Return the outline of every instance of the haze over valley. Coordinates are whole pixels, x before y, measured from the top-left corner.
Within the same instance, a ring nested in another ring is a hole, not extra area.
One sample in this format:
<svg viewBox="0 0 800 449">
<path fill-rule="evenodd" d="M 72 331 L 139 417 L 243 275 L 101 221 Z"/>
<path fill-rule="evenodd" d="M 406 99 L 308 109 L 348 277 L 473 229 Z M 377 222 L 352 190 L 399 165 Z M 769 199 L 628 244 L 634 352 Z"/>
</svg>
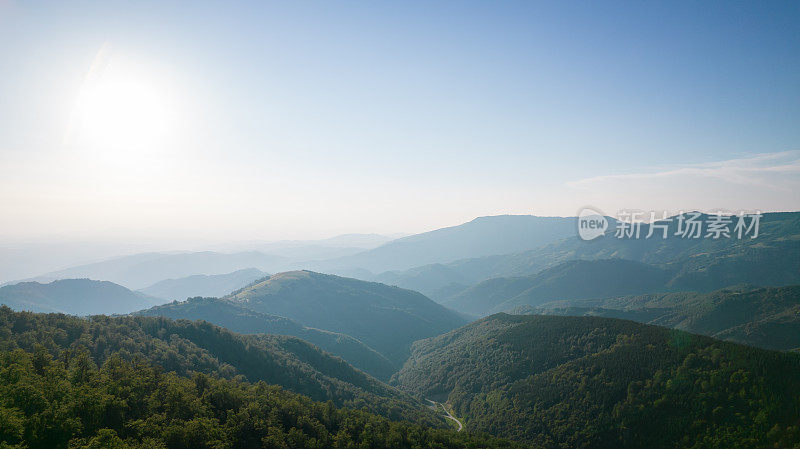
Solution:
<svg viewBox="0 0 800 449">
<path fill-rule="evenodd" d="M 454 1 L 358 2 L 202 1 L 76 2 L 0 0 L 0 449 L 800 449 L 800 50 L 800 6 L 795 2 Z"/>
</svg>

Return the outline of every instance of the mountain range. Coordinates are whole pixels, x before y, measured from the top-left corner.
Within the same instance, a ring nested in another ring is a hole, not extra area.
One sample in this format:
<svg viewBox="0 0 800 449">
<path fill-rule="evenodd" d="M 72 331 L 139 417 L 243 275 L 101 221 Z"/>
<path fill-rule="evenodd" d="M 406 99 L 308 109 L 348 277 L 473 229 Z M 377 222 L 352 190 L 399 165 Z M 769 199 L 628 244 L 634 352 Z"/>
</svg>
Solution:
<svg viewBox="0 0 800 449">
<path fill-rule="evenodd" d="M 664 291 L 670 276 L 667 271 L 650 265 L 623 259 L 605 259 L 603 260 L 578 260 L 568 261 L 530 276 L 511 278 L 495 278 L 484 281 L 459 293 L 443 303 L 447 307 L 478 315 L 485 315 L 501 311 L 508 311 L 523 305 L 535 305 L 559 299 L 591 299 L 612 297 L 633 294 Z"/>
<path fill-rule="evenodd" d="M 54 277 L 90 273 L 125 283 L 79 279 L 18 283 L 0 288 L 0 301 L 16 309 L 81 315 L 130 313 L 116 317 L 26 313 L 0 307 L 0 444 L 0 446 L 53 447 L 282 447 L 289 443 L 303 447 L 516 447 L 498 437 L 536 448 L 799 447 L 800 395 L 800 213 L 764 213 L 758 238 L 688 239 L 676 236 L 674 222 L 667 226 L 668 238 L 618 239 L 610 232 L 588 243 L 575 237 L 574 219 L 515 216 L 485 217 L 458 226 L 374 244 L 354 252 L 346 245 L 323 249 L 284 242 L 271 247 L 274 252 L 140 254 L 50 273 Z M 297 264 L 356 274 L 361 280 L 302 269 L 265 275 L 263 270 Z M 334 258 L 298 262 L 297 257 L 318 251 Z M 467 432 L 450 433 L 443 413 Z M 437 302 L 405 285 L 435 296 Z M 62 429 L 50 435 L 40 429 Z"/>
<path fill-rule="evenodd" d="M 622 258 L 683 272 L 681 284 L 676 287 L 708 291 L 743 282 L 768 286 L 787 285 L 800 282 L 800 212 L 763 213 L 757 238 L 688 239 L 677 236 L 677 217 L 670 218 L 667 238 L 660 238 L 659 230 L 652 238 L 626 239 L 614 238 L 614 220 L 608 217 L 610 230 L 605 236 L 587 243 L 576 237 L 576 218 L 521 216 L 502 216 L 482 217 L 463 224 L 400 238 L 381 244 L 385 239 L 359 235 L 318 242 L 278 242 L 274 244 L 242 244 L 230 248 L 257 248 L 264 251 L 157 253 L 145 253 L 121 257 L 46 273 L 28 280 L 44 282 L 67 278 L 86 278 L 108 280 L 132 289 L 145 289 L 160 281 L 198 275 L 221 275 L 244 269 L 254 268 L 267 272 L 308 269 L 385 283 L 419 291 L 438 301 L 443 301 L 476 284 L 491 278 L 528 276 L 570 260 Z M 337 251 L 347 245 L 361 245 L 355 253 L 343 256 L 312 254 L 315 244 Z M 646 224 L 642 226 L 642 235 L 648 234 L 649 228 Z"/>
<path fill-rule="evenodd" d="M 390 270 L 405 269 L 433 263 L 444 263 L 463 258 L 472 258 L 495 254 L 505 254 L 534 248 L 574 234 L 574 218 L 522 216 L 505 215 L 478 218 L 467 223 L 395 239 L 373 234 L 348 234 L 329 239 L 310 241 L 249 242 L 211 246 L 212 250 L 163 253 L 143 253 L 107 259 L 44 273 L 25 280 L 42 281 L 70 278 L 87 278 L 108 280 L 132 289 L 144 289 L 160 281 L 196 275 L 217 275 L 250 268 L 273 273 L 301 268 L 361 278 L 365 280 L 378 280 L 375 274 Z M 15 257 L 25 256 L 15 253 Z"/>
<path fill-rule="evenodd" d="M 496 216 L 480 217 L 466 223 L 400 238 L 370 250 L 350 256 L 320 262 L 315 268 L 329 272 L 344 269 L 360 268 L 376 273 L 393 270 L 403 270 L 428 264 L 448 262 L 460 259 L 510 253 L 538 247 L 575 234 L 575 218 L 555 217 L 539 217 L 527 215 L 502 215 Z"/>
<path fill-rule="evenodd" d="M 283 264 L 287 263 L 287 258 L 257 252 L 223 253 L 208 251 L 169 254 L 159 253 L 145 253 L 121 257 L 109 260 L 82 265 L 41 275 L 46 279 L 86 278 L 107 280 L 134 290 L 148 287 L 160 281 L 202 274 L 206 275 L 223 274 L 246 268 L 255 268 L 269 272 L 275 272 Z"/>
<path fill-rule="evenodd" d="M 263 277 L 222 298 L 197 297 L 165 304 L 165 300 L 146 296 L 110 282 L 84 279 L 55 281 L 49 284 L 21 283 L 0 288 L 0 304 L 5 304 L 16 310 L 55 312 L 77 315 L 134 313 L 139 316 L 157 316 L 195 321 L 203 320 L 243 334 L 271 334 L 295 336 L 310 342 L 380 379 L 386 379 L 402 365 L 412 342 L 453 329 L 466 323 L 467 319 L 416 292 L 386 285 L 306 271 L 296 271 Z M 217 280 L 214 276 L 203 280 Z"/>
<path fill-rule="evenodd" d="M 459 293 L 488 279 L 530 276 L 549 268 L 573 260 L 624 259 L 653 265 L 672 272 L 674 278 L 669 287 L 673 290 L 695 290 L 708 291 L 743 283 L 766 286 L 780 286 L 800 283 L 800 212 L 764 213 L 760 220 L 758 238 L 730 238 L 683 238 L 677 234 L 678 217 L 672 217 L 668 223 L 657 223 L 668 227 L 668 238 L 662 238 L 659 229 L 652 238 L 615 238 L 613 224 L 604 236 L 588 242 L 577 238 L 574 224 L 568 237 L 548 243 L 531 250 L 518 250 L 503 254 L 457 260 L 378 275 L 376 280 L 420 291 L 438 302 L 446 301 Z M 641 227 L 641 235 L 646 236 L 651 228 L 644 223 Z M 697 220 L 708 220 L 708 215 L 700 215 Z"/>
</svg>

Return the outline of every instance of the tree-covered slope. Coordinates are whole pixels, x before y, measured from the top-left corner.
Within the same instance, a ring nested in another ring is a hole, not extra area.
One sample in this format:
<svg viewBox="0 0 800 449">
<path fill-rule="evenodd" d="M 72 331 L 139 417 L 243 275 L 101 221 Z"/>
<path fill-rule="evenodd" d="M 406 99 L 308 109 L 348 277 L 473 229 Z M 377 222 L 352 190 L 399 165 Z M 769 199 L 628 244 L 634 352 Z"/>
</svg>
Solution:
<svg viewBox="0 0 800 449">
<path fill-rule="evenodd" d="M 121 351 L 108 356 L 92 355 L 91 348 L 76 347 L 61 351 L 55 356 L 43 346 L 35 345 L 31 350 L 0 350 L 0 447 L 7 449 L 169 449 L 286 448 L 465 448 L 510 448 L 515 446 L 505 442 L 407 422 L 395 422 L 363 410 L 337 409 L 332 402 L 318 402 L 264 382 L 248 383 L 239 377 L 229 378 L 195 372 L 188 377 L 165 371 L 142 357 Z M 37 326 L 38 331 L 28 334 L 31 342 L 44 338 L 53 328 Z M 118 324 L 111 333 L 125 330 Z"/>
<path fill-rule="evenodd" d="M 99 281 L 87 279 L 63 279 L 44 284 L 37 282 L 22 282 L 0 288 L 0 305 L 4 304 L 16 310 L 23 310 L 37 312 L 57 312 L 75 315 L 118 314 L 127 313 L 160 304 L 163 300 L 132 291 L 122 286 L 106 281 Z"/>
<path fill-rule="evenodd" d="M 382 380 L 387 380 L 396 370 L 391 362 L 380 354 L 353 337 L 343 334 L 304 326 L 288 318 L 256 312 L 231 301 L 217 298 L 191 298 L 187 301 L 175 302 L 134 313 L 140 316 L 161 316 L 173 319 L 203 320 L 241 334 L 270 334 L 294 336 L 314 344 L 324 350 L 343 359 L 352 365 Z"/>
<path fill-rule="evenodd" d="M 140 358 L 182 375 L 198 372 L 226 378 L 241 376 L 252 382 L 263 381 L 321 401 L 332 400 L 336 405 L 357 408 L 365 406 L 374 411 L 395 418 L 419 416 L 419 404 L 393 388 L 354 368 L 341 359 L 321 351 L 315 346 L 294 337 L 267 335 L 239 335 L 206 322 L 175 321 L 159 317 L 115 317 L 95 316 L 85 319 L 55 314 L 16 313 L 4 306 L 0 310 L 0 351 L 11 351 L 19 348 L 31 352 L 39 345 L 56 357 L 66 351 L 87 351 L 94 361 L 101 365 L 114 354 L 128 360 Z"/>
<path fill-rule="evenodd" d="M 526 441 L 537 447 L 560 448 L 755 448 L 798 447 L 800 443 L 800 355 L 767 351 L 678 331 L 621 320 L 593 317 L 525 316 L 497 314 L 451 332 L 415 343 L 411 358 L 393 380 L 410 393 L 447 399 L 468 428 Z"/>
<path fill-rule="evenodd" d="M 465 319 L 453 311 L 445 308 L 417 292 L 377 283 L 306 271 L 295 271 L 274 275 L 230 295 L 226 299 L 258 312 L 282 316 L 295 320 L 307 326 L 343 333 L 354 337 L 379 352 L 399 367 L 406 359 L 412 342 L 446 332 L 466 323 Z"/>
</svg>

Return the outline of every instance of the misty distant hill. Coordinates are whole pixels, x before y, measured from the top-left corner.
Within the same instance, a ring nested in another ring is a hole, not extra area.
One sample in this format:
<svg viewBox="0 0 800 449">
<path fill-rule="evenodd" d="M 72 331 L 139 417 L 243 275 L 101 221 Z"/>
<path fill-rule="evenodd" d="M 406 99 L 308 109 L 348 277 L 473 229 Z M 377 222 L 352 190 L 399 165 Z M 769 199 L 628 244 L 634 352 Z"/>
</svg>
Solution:
<svg viewBox="0 0 800 449">
<path fill-rule="evenodd" d="M 506 254 L 537 248 L 575 234 L 575 218 L 539 217 L 523 215 L 503 215 L 477 218 L 467 223 L 395 239 L 377 234 L 347 234 L 323 240 L 266 242 L 242 242 L 215 246 L 213 251 L 170 253 L 144 253 L 110 259 L 46 273 L 27 280 L 44 280 L 85 277 L 112 281 L 132 289 L 145 289 L 160 281 L 198 275 L 219 275 L 252 267 L 267 272 L 278 272 L 296 269 L 310 269 L 383 282 L 394 282 L 398 277 L 389 272 L 377 278 L 376 273 L 420 267 L 428 264 L 447 263 L 463 259 Z M 421 273 L 422 278 L 432 278 L 432 283 L 441 288 L 439 276 Z M 475 283 L 473 276 L 467 274 L 465 282 Z"/>
<path fill-rule="evenodd" d="M 209 251 L 171 254 L 149 253 L 126 256 L 104 261 L 83 265 L 45 274 L 45 277 L 61 279 L 86 277 L 94 279 L 108 280 L 133 289 L 147 288 L 157 282 L 167 279 L 176 279 L 201 274 L 206 275 L 223 274 L 247 268 L 255 268 L 268 272 L 280 271 L 279 267 L 287 263 L 287 258 L 256 252 L 245 252 L 228 254 Z"/>
<path fill-rule="evenodd" d="M 518 313 L 580 316 L 585 315 L 623 318 L 640 322 L 675 328 L 768 349 L 785 350 L 800 349 L 800 286 L 757 288 L 744 286 L 724 289 L 708 293 L 686 292 L 640 295 L 598 300 L 574 300 L 556 301 L 532 307 L 516 309 Z"/>
<path fill-rule="evenodd" d="M 351 233 L 324 239 L 314 240 L 251 241 L 230 243 L 217 245 L 207 249 L 223 252 L 235 252 L 256 251 L 288 258 L 298 262 L 313 260 L 321 260 L 347 256 L 377 247 L 392 240 L 392 237 L 376 234 L 359 234 Z"/>
<path fill-rule="evenodd" d="M 218 297 L 223 296 L 243 287 L 255 280 L 263 277 L 268 274 L 256 268 L 248 268 L 230 273 L 214 275 L 196 275 L 175 279 L 167 279 L 156 283 L 139 291 L 151 296 L 172 300 L 182 300 L 195 297 Z"/>
<path fill-rule="evenodd" d="M 445 308 L 417 292 L 377 283 L 306 271 L 293 271 L 274 275 L 234 293 L 225 298 L 251 310 L 268 314 L 283 316 L 297 321 L 306 326 L 347 334 L 356 338 L 382 354 L 395 364 L 401 364 L 408 355 L 408 350 L 412 342 L 448 331 L 464 324 L 468 321 L 455 312 Z"/>
<path fill-rule="evenodd" d="M 136 252 L 141 246 L 127 241 L 103 242 L 81 241 L 54 241 L 16 243 L 10 242 L 0 242 L 0 286 L 23 281 L 31 281 L 48 282 L 62 277 L 61 272 L 73 272 L 75 267 L 95 264 L 99 261 L 113 271 L 116 259 L 121 259 L 120 264 L 133 264 L 180 253 L 176 252 Z M 228 254 L 257 252 L 286 258 L 286 262 L 300 263 L 312 260 L 322 260 L 347 256 L 377 247 L 396 238 L 378 234 L 343 234 L 334 237 L 314 240 L 250 241 L 236 241 L 206 246 L 202 250 Z M 214 268 L 214 272 L 197 272 L 176 276 L 161 277 L 150 283 L 166 279 L 198 274 L 220 274 L 251 267 L 244 265 L 235 264 L 231 269 Z M 283 271 L 297 267 L 287 265 L 275 266 L 270 262 L 268 267 L 253 266 L 269 272 Z M 47 277 L 43 273 L 59 273 L 59 277 Z"/>
<path fill-rule="evenodd" d="M 49 312 L 56 312 L 75 315 L 117 314 L 124 314 L 159 304 L 164 301 L 126 288 L 108 281 L 98 281 L 87 279 L 63 279 L 44 284 L 36 282 L 24 282 L 0 288 L 0 304 L 4 304 L 18 311 Z"/>
<path fill-rule="evenodd" d="M 650 265 L 622 259 L 605 259 L 592 261 L 581 260 L 569 261 L 527 277 L 495 278 L 487 280 L 458 294 L 443 304 L 454 309 L 477 315 L 485 315 L 500 311 L 508 311 L 523 305 L 536 305 L 559 299 L 593 299 L 654 292 L 665 291 L 670 275 L 667 271 Z"/>
<path fill-rule="evenodd" d="M 375 273 L 392 270 L 402 270 L 427 264 L 449 262 L 460 259 L 517 252 L 535 248 L 575 234 L 575 218 L 541 217 L 522 215 L 502 215 L 476 218 L 470 222 L 397 239 L 371 250 L 354 255 L 324 262 L 317 267 L 324 270 L 360 267 Z"/>
<path fill-rule="evenodd" d="M 574 232 L 568 237 L 534 249 L 506 254 L 464 259 L 442 264 L 433 264 L 376 276 L 376 280 L 420 291 L 441 302 L 454 295 L 460 285 L 462 290 L 490 278 L 528 276 L 571 260 L 626 259 L 654 265 L 672 271 L 674 276 L 669 285 L 670 290 L 694 290 L 709 291 L 742 283 L 766 286 L 780 286 L 800 283 L 800 212 L 766 213 L 762 216 L 758 238 L 686 239 L 675 235 L 677 225 L 674 219 L 670 226 L 668 238 L 617 239 L 613 235 L 613 225 L 607 236 L 588 242 L 580 240 Z M 642 234 L 646 235 L 649 229 L 647 225 L 642 225 Z"/>
</svg>

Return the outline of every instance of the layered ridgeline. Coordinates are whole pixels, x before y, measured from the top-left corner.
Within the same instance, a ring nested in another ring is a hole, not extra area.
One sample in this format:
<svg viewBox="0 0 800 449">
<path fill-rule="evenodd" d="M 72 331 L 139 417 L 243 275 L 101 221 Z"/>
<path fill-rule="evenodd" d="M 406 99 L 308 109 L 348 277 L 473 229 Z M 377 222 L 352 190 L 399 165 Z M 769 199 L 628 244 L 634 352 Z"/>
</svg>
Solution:
<svg viewBox="0 0 800 449">
<path fill-rule="evenodd" d="M 736 288 L 723 289 L 710 293 L 688 292 L 631 296 L 598 300 L 571 300 L 556 301 L 533 307 L 524 307 L 517 309 L 518 313 L 580 316 L 585 315 L 623 318 L 641 322 L 676 328 L 717 338 L 775 350 L 800 350 L 800 286 L 757 288 L 744 286 Z"/>
<path fill-rule="evenodd" d="M 442 304 L 448 307 L 476 315 L 486 315 L 497 312 L 510 311 L 522 306 L 536 305 L 559 299 L 594 299 L 652 292 L 667 291 L 671 273 L 663 269 L 642 263 L 621 259 L 592 260 L 580 260 L 569 261 L 527 277 L 497 278 L 484 281 L 456 295 Z"/>
<path fill-rule="evenodd" d="M 209 251 L 182 253 L 145 253 L 125 256 L 69 268 L 44 274 L 41 278 L 52 279 L 81 278 L 103 279 L 119 284 L 131 289 L 139 289 L 146 288 L 166 279 L 177 279 L 200 274 L 210 275 L 230 273 L 239 270 L 252 267 L 268 272 L 281 271 L 291 259 L 280 256 L 253 251 L 232 253 L 224 253 Z"/>
<path fill-rule="evenodd" d="M 742 283 L 766 286 L 780 286 L 800 283 L 800 212 L 767 213 L 761 218 L 758 238 L 750 239 L 751 234 L 742 239 L 683 238 L 676 234 L 678 225 L 675 216 L 669 225 L 668 238 L 662 239 L 662 230 L 656 229 L 650 238 L 622 239 L 614 238 L 613 223 L 607 235 L 591 242 L 582 241 L 576 236 L 574 222 L 569 237 L 527 251 L 513 250 L 508 254 L 466 259 L 417 267 L 404 271 L 382 274 L 377 280 L 421 291 L 438 301 L 444 301 L 461 291 L 484 280 L 500 277 L 519 277 L 528 276 L 571 260 L 625 259 L 649 264 L 668 271 L 672 274 L 671 285 L 675 290 L 692 290 L 709 291 Z M 650 227 L 643 224 L 640 235 L 647 236 Z M 699 220 L 705 220 L 708 216 L 700 216 Z"/>
<path fill-rule="evenodd" d="M 61 315 L 18 314 L 3 306 L 0 317 L 0 447 L 11 449 L 146 449 L 201 449 L 241 447 L 286 448 L 290 447 L 501 448 L 515 447 L 504 442 L 443 429 L 445 422 L 420 408 L 409 398 L 299 340 L 285 337 L 242 337 L 208 324 L 175 323 L 165 319 L 138 317 L 80 319 Z M 369 412 L 367 408 L 392 418 L 405 417 L 413 422 L 397 422 Z M 336 404 L 350 407 L 337 409 Z"/>
<path fill-rule="evenodd" d="M 224 274 L 210 275 L 196 275 L 175 279 L 167 279 L 141 289 L 139 291 L 150 296 L 172 300 L 183 300 L 194 297 L 219 297 L 241 288 L 258 279 L 262 278 L 268 274 L 256 268 L 248 268 Z"/>
<path fill-rule="evenodd" d="M 670 329 L 613 319 L 594 317 L 520 316 L 497 314 L 440 336 L 415 343 L 411 358 L 393 380 L 407 392 L 448 402 L 469 430 L 488 432 L 530 443 L 535 447 L 560 448 L 586 447 L 595 448 L 750 448 L 797 447 L 800 443 L 800 355 L 756 349 Z"/>
<path fill-rule="evenodd" d="M 377 283 L 306 271 L 293 271 L 274 275 L 223 298 L 250 310 L 289 318 L 307 326 L 350 335 L 380 353 L 398 367 L 407 359 L 411 342 L 446 332 L 467 323 L 466 319 L 417 292 Z"/>
<path fill-rule="evenodd" d="M 294 336 L 314 344 L 325 351 L 342 358 L 352 365 L 382 380 L 387 380 L 396 370 L 395 365 L 383 356 L 353 337 L 344 334 L 304 326 L 296 321 L 284 317 L 256 312 L 232 301 L 215 298 L 192 298 L 186 301 L 170 303 L 134 313 L 141 316 L 161 316 L 174 319 L 203 320 L 241 334 L 270 334 Z"/>
<path fill-rule="evenodd" d="M 403 270 L 428 264 L 449 262 L 460 259 L 512 253 L 539 247 L 575 234 L 575 219 L 559 217 L 539 217 L 527 215 L 502 215 L 481 217 L 460 225 L 438 229 L 397 239 L 373 249 L 350 256 L 318 262 L 313 268 L 328 272 L 332 271 L 341 272 L 356 268 L 365 269 L 375 273 L 391 270 Z"/>
<path fill-rule="evenodd" d="M 112 314 L 123 314 L 160 304 L 163 300 L 149 296 L 139 292 L 135 292 L 111 282 L 86 279 L 65 279 L 43 284 L 38 282 L 22 282 L 0 288 L 0 305 L 4 304 L 18 311 L 24 310 L 38 312 L 56 312 L 77 315 Z"/>
<path fill-rule="evenodd" d="M 754 239 L 683 239 L 670 234 L 672 238 L 630 239 L 619 239 L 609 236 L 590 242 L 565 241 L 558 245 L 552 245 L 540 251 L 547 251 L 554 260 L 571 259 L 527 276 L 489 279 L 456 294 L 441 302 L 446 306 L 469 313 L 480 315 L 512 310 L 521 306 L 535 306 L 554 300 L 579 299 L 597 299 L 637 294 L 687 291 L 706 292 L 744 283 L 762 286 L 782 286 L 800 283 L 800 217 L 793 214 L 768 214 L 758 237 Z M 606 256 L 614 256 L 614 259 L 602 259 Z M 642 233 L 647 233 L 646 225 Z"/>
<path fill-rule="evenodd" d="M 197 275 L 220 275 L 243 269 L 253 268 L 272 273 L 301 268 L 310 268 L 317 271 L 332 272 L 375 281 L 375 273 L 391 270 L 406 269 L 432 263 L 446 263 L 459 259 L 511 253 L 536 248 L 574 234 L 574 218 L 502 215 L 504 216 L 482 217 L 460 225 L 438 229 L 393 240 L 384 236 L 372 235 L 345 235 L 319 241 L 247 242 L 218 246 L 216 251 L 169 253 L 144 253 L 125 256 L 48 272 L 30 280 L 47 280 L 84 277 L 111 281 L 132 289 L 145 289 L 165 279 L 177 279 Z M 168 291 L 168 299 L 180 299 L 193 296 L 217 296 L 206 292 L 199 292 L 176 298 L 174 292 Z M 160 289 L 154 292 L 160 296 L 164 293 Z"/>
</svg>

